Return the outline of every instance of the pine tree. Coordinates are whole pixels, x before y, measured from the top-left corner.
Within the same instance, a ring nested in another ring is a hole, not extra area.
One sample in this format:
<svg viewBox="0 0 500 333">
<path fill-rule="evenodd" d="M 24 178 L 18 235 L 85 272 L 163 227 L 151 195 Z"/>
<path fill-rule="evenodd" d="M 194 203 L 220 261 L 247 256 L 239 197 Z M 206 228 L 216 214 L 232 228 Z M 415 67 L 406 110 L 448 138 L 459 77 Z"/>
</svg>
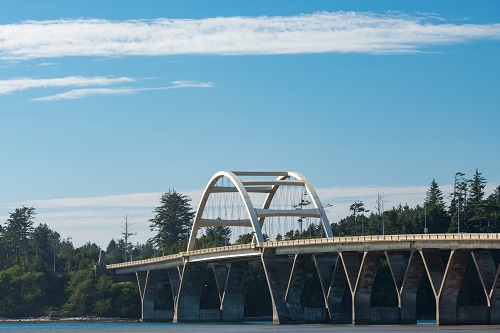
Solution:
<svg viewBox="0 0 500 333">
<path fill-rule="evenodd" d="M 20 254 L 23 253 L 25 260 L 29 248 L 30 238 L 33 229 L 34 219 L 36 214 L 34 207 L 23 207 L 21 208 L 16 208 L 14 213 L 10 213 L 10 217 L 6 222 L 3 234 L 4 239 L 10 250 L 15 253 L 15 258 L 17 263 L 20 264 Z"/>
<path fill-rule="evenodd" d="M 497 186 L 494 190 L 492 194 L 486 199 L 487 215 L 487 232 L 500 232 L 500 186 Z"/>
<path fill-rule="evenodd" d="M 426 194 L 426 197 L 425 202 L 427 206 L 435 206 L 443 210 L 445 209 L 444 197 L 442 192 L 439 187 L 438 183 L 437 183 L 434 178 L 431 183 L 430 187 Z"/>
<path fill-rule="evenodd" d="M 478 170 L 477 168 L 473 178 L 469 182 L 469 197 L 467 209 L 470 215 L 469 219 L 470 223 L 470 232 L 482 232 L 487 231 L 486 229 L 487 212 L 486 203 L 483 199 L 485 194 L 484 190 L 486 185 L 486 180 Z"/>
<path fill-rule="evenodd" d="M 439 187 L 438 183 L 433 179 L 431 183 L 430 187 L 426 194 L 425 204 L 424 219 L 426 219 L 427 226 L 430 233 L 443 233 L 447 231 L 450 225 L 450 220 L 446 212 L 445 207 L 444 196 L 442 192 Z"/>
<path fill-rule="evenodd" d="M 155 236 L 149 240 L 157 247 L 165 249 L 186 240 L 189 236 L 194 215 L 190 205 L 191 198 L 185 195 L 178 193 L 174 190 L 167 193 L 163 194 L 160 200 L 161 204 L 162 205 L 154 209 L 155 217 L 149 220 L 150 224 L 150 229 L 157 232 L 156 236 Z"/>
</svg>

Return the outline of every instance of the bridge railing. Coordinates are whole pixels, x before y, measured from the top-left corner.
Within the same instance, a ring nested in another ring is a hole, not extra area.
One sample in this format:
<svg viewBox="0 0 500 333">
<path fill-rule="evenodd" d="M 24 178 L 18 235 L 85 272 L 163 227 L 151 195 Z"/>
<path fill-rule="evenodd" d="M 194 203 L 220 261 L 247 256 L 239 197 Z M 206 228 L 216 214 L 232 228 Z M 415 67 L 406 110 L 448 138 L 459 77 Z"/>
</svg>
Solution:
<svg viewBox="0 0 500 333">
<path fill-rule="evenodd" d="M 129 267 L 132 265 L 142 265 L 146 264 L 159 262 L 167 260 L 177 259 L 183 257 L 183 253 L 180 253 L 176 254 L 153 258 L 121 263 L 111 264 L 107 265 L 107 269 L 111 269 L 123 267 Z"/>
<path fill-rule="evenodd" d="M 355 236 L 328 238 L 317 238 L 277 241 L 267 242 L 262 244 L 262 248 L 272 248 L 320 244 L 364 243 L 387 242 L 420 241 L 465 241 L 500 240 L 500 233 L 473 233 L 469 234 L 463 233 L 450 233 L 446 234 L 415 234 L 393 235 L 383 235 Z M 241 244 L 228 246 L 202 249 L 196 250 L 165 256 L 142 260 L 107 265 L 107 269 L 136 266 L 153 263 L 178 259 L 183 259 L 187 257 L 203 254 L 233 252 L 240 250 L 247 250 L 255 248 L 255 244 Z"/>
<path fill-rule="evenodd" d="M 355 243 L 378 242 L 412 241 L 429 240 L 442 240 L 446 241 L 455 240 L 500 240 L 500 233 L 473 233 L 469 234 L 463 233 L 449 233 L 447 234 L 415 234 L 393 235 L 385 235 L 353 236 L 329 238 L 316 238 L 292 240 L 276 241 L 268 242 L 263 244 L 263 247 L 274 247 L 313 244 L 336 243 Z"/>
<path fill-rule="evenodd" d="M 251 244 L 239 244 L 237 245 L 232 245 L 221 247 L 207 248 L 196 250 L 191 251 L 183 253 L 183 254 L 188 255 L 193 255 L 207 253 L 222 252 L 240 250 L 244 250 L 254 248 L 255 246 Z"/>
<path fill-rule="evenodd" d="M 170 255 L 141 260 L 112 264 L 107 265 L 107 269 L 112 269 L 124 267 L 128 267 L 136 265 L 138 266 L 146 264 L 155 263 L 166 261 L 174 259 L 181 259 L 187 256 L 192 255 L 211 253 L 228 252 L 233 251 L 250 249 L 254 247 L 252 244 L 240 244 L 238 245 L 234 245 L 221 247 L 209 248 L 202 249 L 186 252 L 181 252 L 177 254 Z"/>
</svg>

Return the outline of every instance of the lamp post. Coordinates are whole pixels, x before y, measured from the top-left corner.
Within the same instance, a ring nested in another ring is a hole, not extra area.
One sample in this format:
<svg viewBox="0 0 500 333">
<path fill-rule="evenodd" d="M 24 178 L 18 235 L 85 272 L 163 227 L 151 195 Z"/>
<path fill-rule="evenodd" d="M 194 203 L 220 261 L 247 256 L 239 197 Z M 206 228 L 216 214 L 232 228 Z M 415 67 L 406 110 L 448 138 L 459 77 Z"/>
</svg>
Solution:
<svg viewBox="0 0 500 333">
<path fill-rule="evenodd" d="M 364 236 L 365 234 L 365 220 L 362 218 L 361 219 L 361 236 Z M 360 215 L 363 217 L 366 217 L 362 214 L 365 213 L 368 213 L 370 210 L 362 208 L 362 210 L 360 210 L 360 213 L 362 213 L 357 215 L 359 216 Z"/>
<path fill-rule="evenodd" d="M 460 192 L 458 195 L 457 215 L 457 233 L 460 233 Z M 454 193 L 455 197 L 457 193 L 457 176 L 460 177 L 464 176 L 465 174 L 461 172 L 457 172 L 455 175 Z"/>
<path fill-rule="evenodd" d="M 427 218 L 426 220 L 426 203 L 424 200 L 424 234 L 427 234 L 428 232 L 428 230 L 426 222 Z"/>
</svg>

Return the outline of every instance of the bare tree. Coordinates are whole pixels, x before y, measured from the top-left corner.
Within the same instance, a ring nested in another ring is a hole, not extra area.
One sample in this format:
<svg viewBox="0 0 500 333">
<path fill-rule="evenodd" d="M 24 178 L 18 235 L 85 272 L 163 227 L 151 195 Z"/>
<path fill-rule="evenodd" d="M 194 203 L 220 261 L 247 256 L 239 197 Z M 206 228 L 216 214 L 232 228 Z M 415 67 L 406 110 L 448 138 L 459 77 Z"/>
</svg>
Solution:
<svg viewBox="0 0 500 333">
<path fill-rule="evenodd" d="M 131 232 L 131 227 L 136 223 L 131 223 L 128 214 L 125 215 L 125 220 L 121 227 L 121 228 L 123 232 L 121 233 L 123 237 L 124 241 L 124 259 L 126 263 L 128 256 L 128 254 L 132 252 L 131 251 L 132 244 L 130 241 L 130 237 L 136 235 L 136 233 Z M 132 260 L 132 258 L 130 255 L 130 260 Z"/>
<path fill-rule="evenodd" d="M 381 232 L 383 236 L 385 234 L 384 217 L 384 203 L 385 201 L 383 200 L 385 197 L 383 193 L 378 193 L 377 196 L 375 208 L 377 212 L 378 227 L 379 233 Z"/>
</svg>

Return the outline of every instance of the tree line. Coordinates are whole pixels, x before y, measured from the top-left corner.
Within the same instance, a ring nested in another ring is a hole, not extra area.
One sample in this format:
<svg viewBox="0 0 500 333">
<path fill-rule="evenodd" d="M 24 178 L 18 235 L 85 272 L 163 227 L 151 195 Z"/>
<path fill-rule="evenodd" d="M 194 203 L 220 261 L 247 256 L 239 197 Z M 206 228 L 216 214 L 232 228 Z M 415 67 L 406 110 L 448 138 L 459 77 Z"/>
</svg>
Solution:
<svg viewBox="0 0 500 333">
<path fill-rule="evenodd" d="M 140 301 L 136 282 L 115 282 L 105 276 L 95 277 L 93 268 L 99 257 L 100 247 L 90 242 L 75 248 L 70 238 L 62 239 L 58 232 L 41 223 L 35 226 L 36 208 L 23 206 L 14 211 L 0 228 L 0 317 L 65 316 L 95 316 L 140 318 Z M 423 233 L 468 232 L 500 232 L 500 185 L 488 197 L 485 192 L 486 180 L 477 169 L 471 179 L 466 179 L 463 173 L 456 173 L 453 191 L 450 195 L 448 203 L 437 182 L 432 180 L 423 203 L 414 207 L 401 204 L 386 211 L 383 207 L 383 194 L 377 197 L 374 210 L 367 209 L 362 201 L 355 201 L 350 207 L 350 214 L 331 226 L 336 236 Z M 156 234 L 144 244 L 132 244 L 131 239 L 134 235 L 127 217 L 122 228 L 121 238 L 111 240 L 105 249 L 108 263 L 115 263 L 177 253 L 185 250 L 194 216 L 189 197 L 174 190 L 161 195 L 159 206 L 153 210 L 154 217 L 149 220 L 150 229 Z M 269 315 L 271 311 L 271 301 L 264 273 L 259 263 L 252 263 L 248 295 L 245 308 L 247 316 Z M 196 247 L 201 248 L 230 245 L 231 228 L 217 226 L 208 228 L 196 241 Z M 323 303 L 315 269 L 311 265 L 303 294 L 303 304 L 308 307 L 321 307 Z M 276 237 L 277 240 L 322 237 L 321 227 L 313 224 L 303 230 L 300 217 L 296 228 Z M 218 297 L 209 293 L 216 293 L 215 279 L 208 270 L 205 281 L 207 285 L 201 300 L 201 308 L 218 308 Z M 397 304 L 397 296 L 375 283 L 372 303 L 381 306 Z M 238 236 L 236 244 L 250 243 L 254 236 L 250 233 Z M 431 311 L 433 299 L 421 302 L 420 312 Z M 384 279 L 391 279 L 386 263 L 382 263 L 379 274 Z M 172 307 L 160 295 L 156 303 L 159 309 Z M 476 277 L 472 275 L 469 282 L 473 291 Z M 307 205 L 306 201 L 296 205 Z M 475 297 L 473 292 L 467 297 Z"/>
</svg>

